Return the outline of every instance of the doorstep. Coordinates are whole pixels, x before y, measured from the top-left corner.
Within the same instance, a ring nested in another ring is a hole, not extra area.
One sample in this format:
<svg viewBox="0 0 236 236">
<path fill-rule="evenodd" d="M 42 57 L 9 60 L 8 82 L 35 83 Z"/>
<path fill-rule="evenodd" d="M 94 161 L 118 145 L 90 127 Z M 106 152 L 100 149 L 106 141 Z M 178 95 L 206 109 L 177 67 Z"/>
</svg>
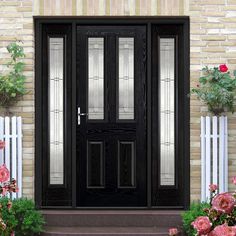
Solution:
<svg viewBox="0 0 236 236">
<path fill-rule="evenodd" d="M 111 236 L 122 235 L 126 236 L 130 235 L 149 236 L 153 235 L 164 236 L 168 235 L 168 229 L 172 227 L 176 227 L 180 228 L 182 224 L 181 217 L 182 211 L 172 210 L 43 210 L 42 212 L 45 218 L 46 222 L 45 232 L 42 236 L 76 235 L 80 236 L 84 235 L 91 236 L 100 235 Z"/>
</svg>

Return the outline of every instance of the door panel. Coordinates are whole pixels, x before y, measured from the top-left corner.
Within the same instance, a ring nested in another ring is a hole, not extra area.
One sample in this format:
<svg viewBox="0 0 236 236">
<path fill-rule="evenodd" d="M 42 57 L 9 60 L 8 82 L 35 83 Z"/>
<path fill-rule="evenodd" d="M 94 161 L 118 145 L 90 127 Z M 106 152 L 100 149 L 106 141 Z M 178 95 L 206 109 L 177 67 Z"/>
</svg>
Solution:
<svg viewBox="0 0 236 236">
<path fill-rule="evenodd" d="M 184 57 L 181 49 L 184 48 L 182 27 L 176 26 L 167 25 L 163 26 L 157 26 L 153 27 L 152 36 L 152 47 L 153 51 L 152 58 L 152 140 L 152 206 L 162 206 L 167 207 L 171 206 L 180 207 L 184 205 L 184 168 L 184 151 L 186 147 L 184 145 L 184 128 L 186 124 L 184 117 L 184 102 L 187 98 L 183 85 L 183 66 Z"/>
<path fill-rule="evenodd" d="M 145 89 L 146 73 L 146 29 L 142 26 L 117 26 L 113 27 L 109 26 L 98 27 L 90 26 L 77 26 L 77 104 L 80 109 L 77 130 L 77 206 L 101 206 L 105 207 L 128 206 L 146 206 L 147 202 L 146 197 L 147 193 L 146 186 L 146 93 Z"/>
<path fill-rule="evenodd" d="M 43 33 L 42 34 L 42 77 L 40 81 L 41 85 L 42 96 L 41 100 L 36 96 L 41 105 L 41 113 L 42 119 L 41 128 L 42 136 L 40 136 L 42 144 L 41 145 L 41 154 L 42 172 L 40 176 L 42 179 L 42 191 L 43 191 L 41 204 L 45 206 L 70 206 L 72 203 L 72 191 L 71 176 L 72 172 L 71 167 L 71 149 L 70 145 L 71 141 L 71 136 L 70 132 L 71 128 L 71 115 L 71 107 L 70 105 L 72 100 L 71 91 L 71 70 L 69 66 L 71 63 L 71 33 L 72 29 L 70 25 L 66 24 L 52 24 L 50 25 L 44 25 L 42 29 Z"/>
</svg>

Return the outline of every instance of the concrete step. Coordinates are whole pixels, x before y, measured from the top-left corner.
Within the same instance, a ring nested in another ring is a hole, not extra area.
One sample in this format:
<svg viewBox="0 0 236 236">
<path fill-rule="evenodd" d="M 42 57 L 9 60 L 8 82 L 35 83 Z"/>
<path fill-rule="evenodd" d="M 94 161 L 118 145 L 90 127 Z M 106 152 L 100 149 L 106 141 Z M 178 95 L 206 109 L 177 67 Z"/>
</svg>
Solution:
<svg viewBox="0 0 236 236">
<path fill-rule="evenodd" d="M 182 224 L 181 215 L 181 211 L 177 210 L 43 210 L 43 214 L 46 220 L 47 226 L 54 227 L 52 226 L 61 227 L 156 227 L 161 228 L 180 227 Z"/>
<path fill-rule="evenodd" d="M 168 234 L 168 228 L 146 227 L 51 227 L 47 226 L 45 230 L 46 230 L 46 232 L 40 235 L 45 236 L 76 236 L 103 236 L 101 235 L 108 236 L 135 236 L 133 235 L 142 236 L 167 236 Z"/>
</svg>

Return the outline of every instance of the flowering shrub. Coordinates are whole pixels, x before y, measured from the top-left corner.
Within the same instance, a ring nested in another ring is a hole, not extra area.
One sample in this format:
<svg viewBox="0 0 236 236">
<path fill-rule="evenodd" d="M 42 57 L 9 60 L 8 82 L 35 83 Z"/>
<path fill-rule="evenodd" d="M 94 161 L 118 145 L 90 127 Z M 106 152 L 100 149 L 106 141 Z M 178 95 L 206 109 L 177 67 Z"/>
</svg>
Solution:
<svg viewBox="0 0 236 236">
<path fill-rule="evenodd" d="M 191 89 L 191 94 L 195 94 L 199 100 L 203 101 L 208 107 L 208 110 L 215 115 L 219 115 L 226 110 L 231 111 L 233 114 L 234 110 L 233 105 L 236 93 L 236 71 L 234 71 L 234 78 L 232 78 L 229 71 L 227 65 L 220 65 L 219 67 L 209 68 L 207 66 L 202 69 L 203 73 L 203 76 L 199 78 L 199 83 L 196 88 Z"/>
<path fill-rule="evenodd" d="M 18 190 L 16 183 L 16 180 L 10 180 L 10 173 L 8 169 L 6 167 L 4 163 L 1 167 L 0 165 L 0 193 L 3 197 L 4 196 L 8 193 L 17 192 Z M 2 217 L 2 211 L 3 207 L 4 206 L 0 205 L 0 229 L 1 235 L 14 235 L 14 233 L 12 227 L 7 225 L 7 223 L 5 223 Z M 11 211 L 12 205 L 12 203 L 9 199 L 7 202 L 7 208 L 10 212 Z M 0 141 L 0 150 L 4 149 L 5 145 L 5 142 L 1 140 Z"/>
<path fill-rule="evenodd" d="M 199 212 L 194 212 L 194 210 L 190 208 L 190 211 L 184 213 L 182 217 L 183 217 L 183 221 L 185 232 L 186 230 L 189 236 L 236 236 L 236 192 L 232 193 L 227 192 L 223 193 L 217 193 L 217 185 L 212 184 L 208 187 L 211 192 L 211 196 L 209 206 L 207 203 L 201 203 L 197 204 L 200 208 Z M 236 176 L 231 180 L 235 185 L 236 181 Z M 200 207 L 204 204 L 207 206 L 205 207 Z"/>
</svg>

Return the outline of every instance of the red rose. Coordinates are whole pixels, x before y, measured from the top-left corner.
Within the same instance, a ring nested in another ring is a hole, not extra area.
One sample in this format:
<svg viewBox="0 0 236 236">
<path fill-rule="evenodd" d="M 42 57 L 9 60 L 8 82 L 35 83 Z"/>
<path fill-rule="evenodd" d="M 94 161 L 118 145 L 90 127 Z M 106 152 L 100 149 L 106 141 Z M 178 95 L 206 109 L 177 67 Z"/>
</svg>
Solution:
<svg viewBox="0 0 236 236">
<path fill-rule="evenodd" d="M 219 66 L 219 70 L 222 72 L 227 72 L 228 71 L 228 67 L 224 64 L 223 64 Z"/>
</svg>

